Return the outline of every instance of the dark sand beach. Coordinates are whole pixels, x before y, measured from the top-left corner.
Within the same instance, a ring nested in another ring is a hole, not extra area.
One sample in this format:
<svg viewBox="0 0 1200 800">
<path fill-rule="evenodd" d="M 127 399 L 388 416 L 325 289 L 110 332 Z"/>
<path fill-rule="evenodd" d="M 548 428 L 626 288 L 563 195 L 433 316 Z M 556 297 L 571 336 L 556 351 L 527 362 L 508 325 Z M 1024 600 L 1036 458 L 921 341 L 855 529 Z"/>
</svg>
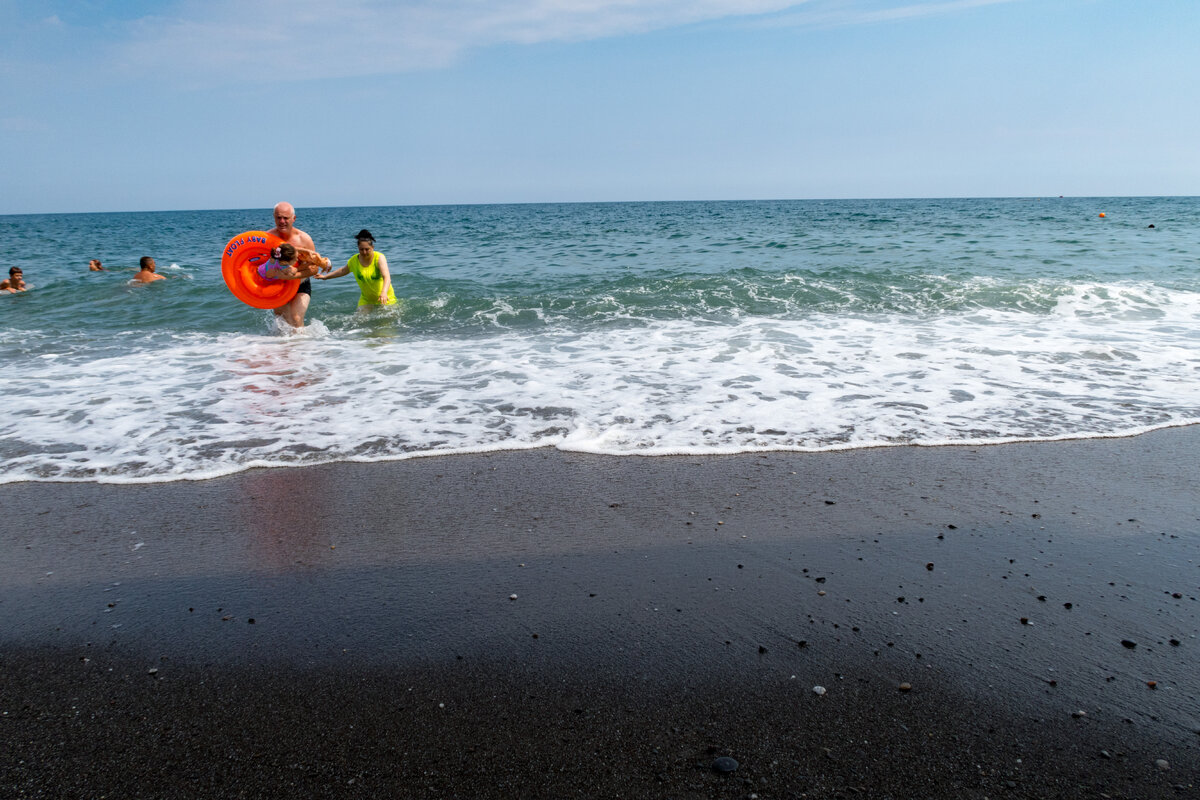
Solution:
<svg viewBox="0 0 1200 800">
<path fill-rule="evenodd" d="M 611 458 L 546 450 L 255 471 L 215 480 L 147 485 L 15 484 L 0 487 L 0 796 L 8 798 L 444 797 L 903 798 L 1195 798 L 1200 780 L 1200 426 L 1127 438 L 983 447 L 893 448 L 835 453 Z"/>
</svg>

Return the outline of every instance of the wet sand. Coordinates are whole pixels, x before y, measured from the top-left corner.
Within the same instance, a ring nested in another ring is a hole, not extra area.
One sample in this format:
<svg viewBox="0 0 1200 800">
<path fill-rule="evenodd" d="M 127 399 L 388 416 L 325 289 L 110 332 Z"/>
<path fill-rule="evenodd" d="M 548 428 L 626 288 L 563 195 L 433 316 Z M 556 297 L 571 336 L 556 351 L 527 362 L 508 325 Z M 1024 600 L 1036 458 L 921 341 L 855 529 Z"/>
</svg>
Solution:
<svg viewBox="0 0 1200 800">
<path fill-rule="evenodd" d="M 17 484 L 0 491 L 0 797 L 597 797 L 1144 798 L 1196 796 L 1200 775 L 1200 462 L 1200 425 L 1122 439 L 1014 445 L 707 457 L 611 458 L 545 450 L 249 472 L 218 480 L 151 485 Z M 721 756 L 737 760 L 733 772 L 713 769 Z"/>
</svg>

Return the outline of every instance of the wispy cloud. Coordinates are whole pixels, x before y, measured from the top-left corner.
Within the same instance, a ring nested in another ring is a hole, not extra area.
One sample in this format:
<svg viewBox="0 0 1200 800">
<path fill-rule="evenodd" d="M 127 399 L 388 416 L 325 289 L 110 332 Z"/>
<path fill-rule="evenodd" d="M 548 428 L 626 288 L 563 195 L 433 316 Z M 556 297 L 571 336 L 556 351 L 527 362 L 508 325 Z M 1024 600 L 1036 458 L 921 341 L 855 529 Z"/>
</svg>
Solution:
<svg viewBox="0 0 1200 800">
<path fill-rule="evenodd" d="M 800 5 L 796 0 L 484 0 L 344 0 L 336 5 L 323 0 L 187 0 L 170 14 L 144 18 L 134 23 L 114 58 L 132 71 L 185 73 L 199 79 L 259 74 L 266 79 L 287 77 L 301 79 L 401 72 L 445 66 L 469 49 L 493 45 L 585 40 L 639 33 L 700 22 L 774 12 Z"/>
<path fill-rule="evenodd" d="M 900 21 L 962 12 L 981 7 L 1019 2 L 1024 0 L 942 0 L 935 2 L 898 2 L 894 0 L 826 0 L 813 2 L 804 6 L 772 17 L 769 24 L 811 27 L 840 27 Z"/>
<path fill-rule="evenodd" d="M 112 52 L 112 62 L 133 73 L 182 77 L 201 82 L 229 79 L 296 80 L 405 72 L 447 66 L 471 49 L 497 45 L 591 40 L 721 20 L 748 19 L 776 25 L 849 25 L 940 14 L 1015 0 L 944 0 L 937 2 L 886 0 L 400 0 L 344 0 L 334 5 L 325 0 L 184 0 L 168 12 L 132 22 Z"/>
</svg>

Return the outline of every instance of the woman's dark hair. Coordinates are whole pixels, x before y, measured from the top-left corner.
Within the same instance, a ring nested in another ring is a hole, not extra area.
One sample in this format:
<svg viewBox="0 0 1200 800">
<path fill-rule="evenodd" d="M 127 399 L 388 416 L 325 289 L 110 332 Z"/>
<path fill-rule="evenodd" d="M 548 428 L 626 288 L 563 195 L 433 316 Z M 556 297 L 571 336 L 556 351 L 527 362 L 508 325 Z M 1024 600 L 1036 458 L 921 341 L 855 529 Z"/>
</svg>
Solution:
<svg viewBox="0 0 1200 800">
<path fill-rule="evenodd" d="M 366 229 L 362 229 L 355 237 L 356 241 L 369 241 L 373 243 L 376 241 L 370 231 Z"/>
<path fill-rule="evenodd" d="M 296 258 L 296 248 L 292 245 L 288 243 L 282 243 L 274 249 L 272 254 L 278 262 L 290 262 Z"/>
</svg>

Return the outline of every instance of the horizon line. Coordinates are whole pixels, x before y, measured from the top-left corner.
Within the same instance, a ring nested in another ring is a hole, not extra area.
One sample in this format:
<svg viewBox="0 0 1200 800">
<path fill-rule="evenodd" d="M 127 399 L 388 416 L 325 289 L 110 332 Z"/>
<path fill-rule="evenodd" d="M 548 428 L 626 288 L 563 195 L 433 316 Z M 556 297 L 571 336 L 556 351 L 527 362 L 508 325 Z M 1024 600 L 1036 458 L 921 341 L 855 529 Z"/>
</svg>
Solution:
<svg viewBox="0 0 1200 800">
<path fill-rule="evenodd" d="M 978 200 L 1065 200 L 1098 199 L 1111 200 L 1134 199 L 1173 199 L 1200 198 L 1200 195 L 1180 194 L 1156 195 L 957 195 L 933 196 L 830 197 L 752 198 L 700 199 L 531 201 L 418 203 L 347 205 L 316 205 L 292 204 L 297 208 L 315 210 L 369 208 L 433 208 L 574 205 L 587 205 L 717 203 L 831 202 Z M 199 213 L 260 210 L 269 206 L 244 206 L 219 208 L 133 209 L 117 210 L 0 212 L 0 217 L 106 214 Z"/>
</svg>

